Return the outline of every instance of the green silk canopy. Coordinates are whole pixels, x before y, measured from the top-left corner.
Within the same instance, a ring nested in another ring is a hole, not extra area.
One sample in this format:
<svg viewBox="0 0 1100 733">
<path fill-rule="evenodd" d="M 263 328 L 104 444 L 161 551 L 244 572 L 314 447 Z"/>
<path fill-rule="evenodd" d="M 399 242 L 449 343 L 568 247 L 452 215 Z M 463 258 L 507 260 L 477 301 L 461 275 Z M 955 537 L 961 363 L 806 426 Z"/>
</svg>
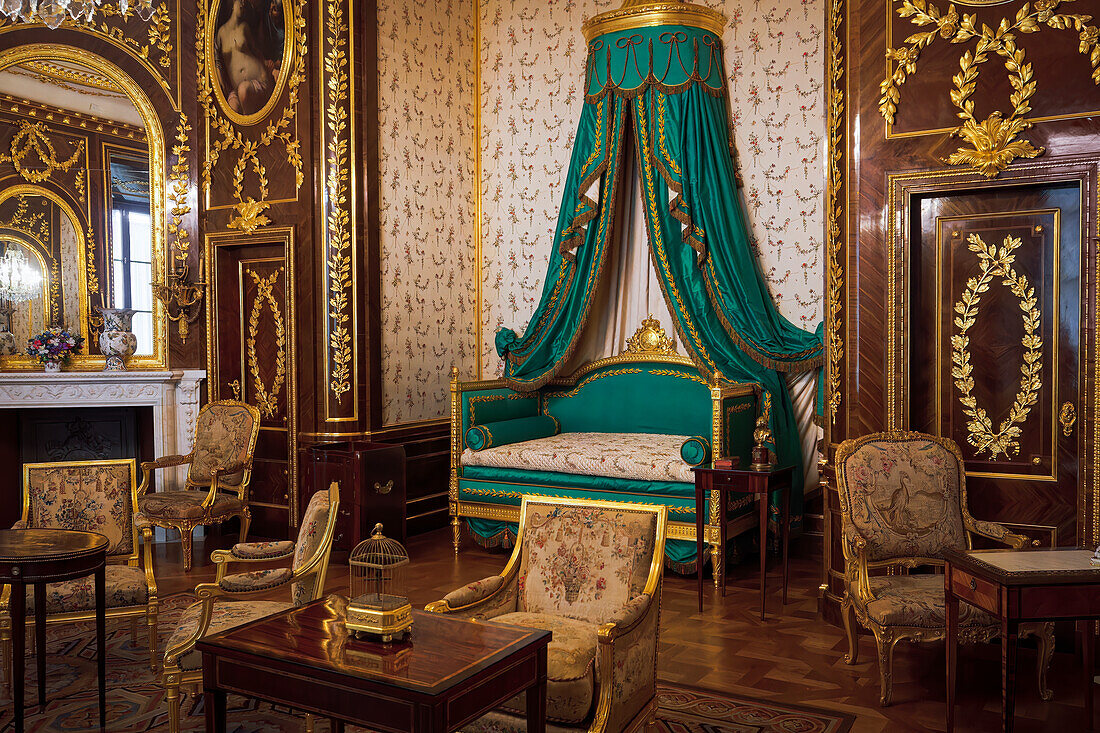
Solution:
<svg viewBox="0 0 1100 733">
<path fill-rule="evenodd" d="M 614 238 L 616 198 L 622 194 L 624 145 L 636 145 L 651 260 L 682 343 L 698 366 L 713 378 L 761 384 L 765 394 L 761 412 L 768 417 L 779 463 L 796 466 L 791 516 L 801 516 L 802 458 L 793 409 L 783 373 L 820 368 L 823 354 L 822 335 L 806 332 L 786 320 L 776 309 L 752 250 L 750 229 L 739 198 L 721 38 L 724 17 L 708 8 L 679 2 L 641 3 L 629 1 L 622 9 L 598 16 L 585 25 L 588 46 L 585 97 L 541 300 L 522 339 L 508 328 L 497 332 L 496 347 L 505 362 L 504 380 L 516 391 L 537 389 L 559 374 L 570 359 L 586 325 Z"/>
</svg>

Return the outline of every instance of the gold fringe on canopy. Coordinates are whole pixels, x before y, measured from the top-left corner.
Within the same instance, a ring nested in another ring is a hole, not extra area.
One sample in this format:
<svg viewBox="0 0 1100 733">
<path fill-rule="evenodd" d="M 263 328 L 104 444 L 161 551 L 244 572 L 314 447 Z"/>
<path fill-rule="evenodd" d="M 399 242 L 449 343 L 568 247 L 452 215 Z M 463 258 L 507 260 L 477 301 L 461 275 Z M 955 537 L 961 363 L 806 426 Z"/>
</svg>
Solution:
<svg viewBox="0 0 1100 733">
<path fill-rule="evenodd" d="M 678 0 L 659 2 L 648 0 L 626 0 L 619 9 L 594 16 L 583 24 L 582 29 L 586 41 L 590 42 L 595 38 L 608 33 L 645 27 L 676 25 L 700 28 L 715 33 L 720 39 L 727 19 L 722 13 L 704 6 L 692 4 Z"/>
</svg>

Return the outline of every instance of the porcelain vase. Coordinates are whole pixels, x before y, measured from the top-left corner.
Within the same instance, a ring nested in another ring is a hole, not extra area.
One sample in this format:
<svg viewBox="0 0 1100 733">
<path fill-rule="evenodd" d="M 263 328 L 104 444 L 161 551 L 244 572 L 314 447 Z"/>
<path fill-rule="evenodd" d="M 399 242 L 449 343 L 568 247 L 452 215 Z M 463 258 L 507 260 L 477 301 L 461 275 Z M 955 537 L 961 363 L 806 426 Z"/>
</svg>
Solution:
<svg viewBox="0 0 1100 733">
<path fill-rule="evenodd" d="M 48 361 L 44 363 L 44 369 L 46 373 L 61 373 L 61 366 L 60 362 L 54 361 Z"/>
<path fill-rule="evenodd" d="M 125 371 L 126 361 L 135 353 L 137 346 L 136 336 L 132 331 L 132 318 L 136 311 L 129 309 L 102 308 L 98 309 L 104 318 L 103 330 L 99 337 L 99 344 L 101 352 L 106 358 L 105 371 Z"/>
</svg>

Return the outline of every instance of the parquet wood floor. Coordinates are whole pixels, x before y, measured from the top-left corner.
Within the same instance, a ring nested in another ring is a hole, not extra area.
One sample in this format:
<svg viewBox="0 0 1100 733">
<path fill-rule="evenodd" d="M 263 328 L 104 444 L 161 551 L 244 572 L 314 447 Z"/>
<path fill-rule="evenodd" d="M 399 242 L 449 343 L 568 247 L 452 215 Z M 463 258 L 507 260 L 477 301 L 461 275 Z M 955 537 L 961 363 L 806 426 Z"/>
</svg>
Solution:
<svg viewBox="0 0 1100 733">
<path fill-rule="evenodd" d="M 659 677 L 672 682 L 845 712 L 857 716 L 853 732 L 863 733 L 945 730 L 944 654 L 942 645 L 899 644 L 895 650 L 893 706 L 880 708 L 878 674 L 873 638 L 861 637 L 860 663 L 850 667 L 841 660 L 847 646 L 842 630 L 823 622 L 817 614 L 817 589 L 821 578 L 820 539 L 806 538 L 791 545 L 791 581 L 788 604 L 781 612 L 778 562 L 769 577 L 768 616 L 763 624 L 758 617 L 758 579 L 755 559 L 733 569 L 726 597 L 717 599 L 708 581 L 703 613 L 697 611 L 694 579 L 667 575 L 662 606 Z M 1050 674 L 1055 700 L 1044 704 L 1038 697 L 1033 648 L 1021 650 L 1017 687 L 1017 732 L 1072 733 L 1085 730 L 1080 661 L 1072 652 L 1056 653 Z M 411 538 L 408 547 L 411 563 L 409 577 L 411 602 L 418 608 L 461 585 L 500 572 L 508 557 L 504 552 L 490 553 L 467 541 L 458 559 L 452 554 L 449 529 Z M 1000 731 L 1000 650 L 996 644 L 961 649 L 958 731 Z M 195 570 L 183 575 L 178 542 L 158 546 L 157 577 L 162 596 L 185 591 L 214 575 L 208 557 L 210 550 L 232 544 L 233 537 L 215 535 L 195 545 Z M 327 586 L 330 592 L 347 592 L 345 557 L 334 554 Z"/>
</svg>

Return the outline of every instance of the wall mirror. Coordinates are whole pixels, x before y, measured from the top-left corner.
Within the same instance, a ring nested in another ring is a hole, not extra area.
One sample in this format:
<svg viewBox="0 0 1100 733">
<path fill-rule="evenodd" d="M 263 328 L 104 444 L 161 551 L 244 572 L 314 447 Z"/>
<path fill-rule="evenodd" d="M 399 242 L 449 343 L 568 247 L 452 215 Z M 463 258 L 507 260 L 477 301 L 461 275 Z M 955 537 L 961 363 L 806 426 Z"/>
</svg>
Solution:
<svg viewBox="0 0 1100 733">
<path fill-rule="evenodd" d="M 101 370 L 105 362 L 99 343 L 104 326 L 104 309 L 127 310 L 137 346 L 127 363 L 128 369 L 162 369 L 166 367 L 167 321 L 163 306 L 153 295 L 153 283 L 163 282 L 165 263 L 164 140 L 158 118 L 143 90 L 110 62 L 71 46 L 27 46 L 0 53 L 0 353 L 0 366 L 7 369 L 34 369 L 38 365 L 25 354 L 28 338 L 50 326 L 62 326 L 86 338 L 80 355 L 72 360 L 69 370 Z"/>
</svg>

